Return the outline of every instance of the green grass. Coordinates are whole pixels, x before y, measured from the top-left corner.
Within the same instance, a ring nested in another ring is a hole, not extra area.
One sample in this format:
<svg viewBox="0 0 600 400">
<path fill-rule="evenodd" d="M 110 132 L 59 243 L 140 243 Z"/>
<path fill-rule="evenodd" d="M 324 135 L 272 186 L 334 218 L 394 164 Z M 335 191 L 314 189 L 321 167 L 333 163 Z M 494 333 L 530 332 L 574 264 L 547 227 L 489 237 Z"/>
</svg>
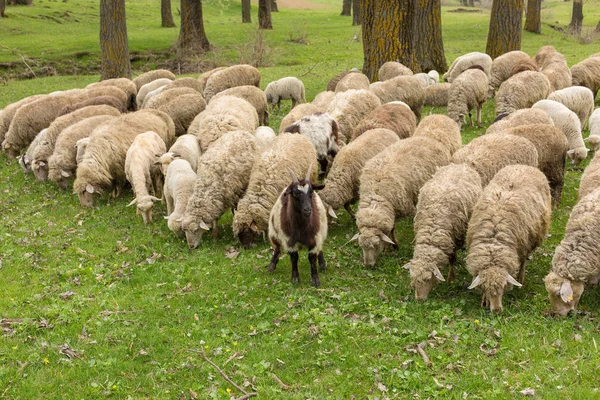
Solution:
<svg viewBox="0 0 600 400">
<path fill-rule="evenodd" d="M 600 397 L 597 310 L 600 304 L 597 288 L 587 289 L 581 301 L 582 314 L 558 320 L 544 315 L 549 306 L 542 282 L 577 195 L 581 171 L 568 169 L 561 205 L 554 214 L 550 238 L 532 255 L 524 287 L 505 295 L 503 315 L 496 316 L 479 307 L 480 295 L 465 289 L 471 278 L 464 268 L 463 253 L 456 282 L 436 287 L 427 302 L 415 303 L 403 265 L 412 255 L 412 220 L 399 221 L 397 231 L 402 248 L 382 255 L 375 269 L 364 269 L 358 245 L 347 242 L 357 229 L 344 211 L 331 227 L 325 253 L 330 269 L 321 275 L 322 289 L 311 288 L 306 253 L 301 254 L 301 285 L 290 285 L 289 257 L 284 257 L 273 275 L 264 270 L 271 253 L 267 242 L 228 258 L 239 246 L 231 230 L 231 213 L 221 218 L 219 240 L 207 240 L 194 252 L 172 234 L 160 218 L 164 208 L 158 204 L 158 221 L 146 228 L 128 204 L 130 193 L 117 200 L 104 200 L 94 209 L 82 209 L 76 197 L 49 183 L 38 183 L 2 154 L 0 158 L 0 317 L 19 320 L 3 323 L 4 333 L 0 345 L 0 397 L 16 399 L 41 398 L 189 398 L 196 392 L 199 398 L 226 399 L 240 395 L 197 355 L 201 347 L 221 367 L 235 352 L 241 354 L 222 367 L 234 381 L 260 393 L 261 398 L 307 399 L 404 398 L 415 395 L 424 398 L 518 398 L 520 390 L 532 387 L 541 399 L 587 399 Z M 302 76 L 310 99 L 325 87 L 328 79 L 343 69 L 362 64 L 362 47 L 352 36 L 361 32 L 339 15 L 337 0 L 318 0 L 333 7 L 309 11 L 283 10 L 274 16 L 274 31 L 266 33 L 266 67 L 262 67 L 263 84 L 285 75 Z M 66 3 L 41 1 L 33 8 L 8 8 L 9 19 L 0 21 L 0 62 L 21 62 L 20 54 L 39 65 L 79 65 L 70 57 L 77 51 L 91 51 L 90 59 L 97 59 L 97 3 L 82 0 L 70 0 Z M 206 5 L 207 34 L 217 49 L 199 61 L 221 65 L 245 60 L 256 40 L 255 27 L 239 24 L 239 4 L 213 1 Z M 177 37 L 177 29 L 161 29 L 148 0 L 127 1 L 130 50 L 165 52 Z M 484 49 L 488 14 L 456 14 L 444 12 L 444 35 L 448 61 L 461 53 Z M 98 79 L 97 74 L 11 81 L 0 87 L 0 108 L 28 95 L 81 86 Z M 554 44 L 572 64 L 597 51 L 595 44 L 584 45 L 543 25 L 544 35 L 524 35 L 522 47 L 532 55 L 540 45 Z M 568 24 L 571 3 L 544 1 L 544 14 L 550 23 Z M 481 134 L 494 118 L 493 101 L 484 106 L 484 128 L 467 128 L 463 133 L 464 143 Z M 433 366 L 427 367 L 413 348 L 422 341 L 431 341 L 426 349 Z M 586 3 L 584 22 L 591 27 L 598 21 L 599 11 Z M 62 24 L 36 17 L 42 14 L 59 17 L 69 9 L 70 15 Z M 270 122 L 275 128 L 289 108 L 288 104 Z M 60 350 L 65 343 L 78 355 L 71 359 Z M 306 38 L 308 45 L 292 43 L 289 36 Z M 284 391 L 272 374 L 291 387 Z M 445 113 L 443 107 L 425 111 Z M 138 69 L 152 68 L 152 60 Z"/>
</svg>

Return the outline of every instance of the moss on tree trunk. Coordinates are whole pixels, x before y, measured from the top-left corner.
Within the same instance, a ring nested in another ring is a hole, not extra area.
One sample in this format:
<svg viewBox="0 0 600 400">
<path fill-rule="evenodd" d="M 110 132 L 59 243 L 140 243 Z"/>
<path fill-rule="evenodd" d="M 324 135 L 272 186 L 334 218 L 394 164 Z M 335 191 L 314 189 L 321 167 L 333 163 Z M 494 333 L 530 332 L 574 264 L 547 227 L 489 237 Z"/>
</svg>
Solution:
<svg viewBox="0 0 600 400">
<path fill-rule="evenodd" d="M 541 0 L 527 0 L 526 20 L 524 30 L 534 33 L 541 33 Z"/>
<path fill-rule="evenodd" d="M 101 65 L 101 74 L 102 80 L 122 77 L 131 78 L 131 71 L 129 55 L 126 23 L 125 6 L 124 0 L 101 0 L 100 5 L 100 41 L 102 58 Z"/>
<path fill-rule="evenodd" d="M 522 17 L 524 5 L 524 0 L 494 0 L 491 14 L 489 31 L 487 40 L 486 53 L 493 59 L 507 52 L 515 50 L 520 50 L 521 44 Z"/>
</svg>

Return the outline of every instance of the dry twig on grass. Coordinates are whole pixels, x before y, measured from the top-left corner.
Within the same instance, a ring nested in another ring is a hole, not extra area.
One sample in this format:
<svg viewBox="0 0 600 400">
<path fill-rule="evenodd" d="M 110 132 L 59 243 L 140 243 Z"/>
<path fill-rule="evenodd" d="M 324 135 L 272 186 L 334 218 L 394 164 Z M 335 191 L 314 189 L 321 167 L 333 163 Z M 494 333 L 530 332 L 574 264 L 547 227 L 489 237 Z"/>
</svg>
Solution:
<svg viewBox="0 0 600 400">
<path fill-rule="evenodd" d="M 233 386 L 240 392 L 244 395 L 235 400 L 244 400 L 248 399 L 252 397 L 258 396 L 258 393 L 254 392 L 249 393 L 230 379 L 216 364 L 209 359 L 202 348 L 194 352 L 198 352 L 206 362 L 213 366 L 221 375 L 225 380 Z"/>
</svg>

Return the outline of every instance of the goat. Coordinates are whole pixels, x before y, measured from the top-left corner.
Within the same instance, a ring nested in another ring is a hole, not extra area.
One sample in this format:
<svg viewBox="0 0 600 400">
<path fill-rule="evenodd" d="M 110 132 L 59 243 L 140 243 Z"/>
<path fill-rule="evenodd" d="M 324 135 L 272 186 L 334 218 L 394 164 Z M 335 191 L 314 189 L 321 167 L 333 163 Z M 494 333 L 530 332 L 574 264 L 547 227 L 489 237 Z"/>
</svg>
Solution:
<svg viewBox="0 0 600 400">
<path fill-rule="evenodd" d="M 325 271 L 326 263 L 322 251 L 323 243 L 327 235 L 328 223 L 326 210 L 318 195 L 314 190 L 310 178 L 312 163 L 308 169 L 307 175 L 303 180 L 299 180 L 292 170 L 288 168 L 293 182 L 281 193 L 270 214 L 268 233 L 274 252 L 268 267 L 269 272 L 274 272 L 282 250 L 289 253 L 292 265 L 292 283 L 299 283 L 298 262 L 298 252 L 301 246 L 307 246 L 309 253 L 308 257 L 311 267 L 312 286 L 319 287 L 320 283 L 316 264 L 318 259 L 321 271 Z"/>
</svg>

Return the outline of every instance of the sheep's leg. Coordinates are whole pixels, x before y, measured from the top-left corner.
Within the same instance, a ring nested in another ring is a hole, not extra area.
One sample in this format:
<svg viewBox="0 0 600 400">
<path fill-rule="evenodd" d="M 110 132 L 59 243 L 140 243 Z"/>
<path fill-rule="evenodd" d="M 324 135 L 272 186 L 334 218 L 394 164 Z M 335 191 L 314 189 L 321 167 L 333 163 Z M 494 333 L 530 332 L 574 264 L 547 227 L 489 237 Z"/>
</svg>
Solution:
<svg viewBox="0 0 600 400">
<path fill-rule="evenodd" d="M 309 253 L 308 257 L 311 267 L 311 271 L 312 285 L 315 287 L 319 287 L 320 283 L 318 275 L 317 264 L 317 259 L 318 257 L 316 253 Z"/>
<path fill-rule="evenodd" d="M 298 252 L 290 251 L 288 253 L 290 257 L 292 266 L 292 283 L 300 283 L 300 281 L 298 269 L 298 261 L 299 257 Z"/>
<path fill-rule="evenodd" d="M 174 209 L 174 198 L 168 195 L 164 195 L 165 198 L 167 206 L 167 216 L 171 215 L 173 213 Z"/>
<path fill-rule="evenodd" d="M 292 109 L 295 108 L 295 107 L 297 103 L 295 99 L 293 97 L 292 100 Z"/>
<path fill-rule="evenodd" d="M 399 248 L 399 244 L 396 238 L 395 228 L 395 224 L 390 233 L 392 241 L 394 242 L 393 248 L 396 250 Z"/>
<path fill-rule="evenodd" d="M 453 252 L 450 257 L 449 263 L 448 282 L 453 282 L 455 279 L 455 269 L 454 265 L 456 261 L 456 252 Z"/>
<path fill-rule="evenodd" d="M 323 255 L 322 251 L 321 250 L 318 254 L 318 258 L 320 269 L 321 273 L 322 272 L 326 271 L 326 261 Z"/>
<path fill-rule="evenodd" d="M 472 127 L 474 127 L 475 123 L 473 118 L 472 115 L 471 110 L 469 113 L 469 119 Z"/>
<path fill-rule="evenodd" d="M 355 215 L 350 205 L 350 203 L 347 203 L 343 205 L 345 209 L 353 219 L 355 219 Z"/>
<path fill-rule="evenodd" d="M 217 239 L 218 237 L 218 225 L 217 221 L 214 221 L 212 224 L 212 237 L 213 239 Z"/>
<path fill-rule="evenodd" d="M 517 281 L 522 284 L 524 283 L 525 273 L 525 261 L 523 261 L 520 268 Z"/>
<path fill-rule="evenodd" d="M 280 255 L 280 248 L 278 245 L 274 244 L 274 251 L 270 263 L 268 267 L 269 272 L 274 272 L 278 263 Z"/>
<path fill-rule="evenodd" d="M 482 294 L 481 307 L 483 308 L 487 308 L 488 304 L 487 303 L 487 299 L 484 291 Z"/>
<path fill-rule="evenodd" d="M 325 176 L 327 169 L 328 164 L 328 160 L 326 158 L 318 160 L 320 165 L 320 170 L 319 177 L 322 178 Z"/>
<path fill-rule="evenodd" d="M 481 118 L 482 104 L 478 104 L 477 109 L 477 121 L 478 127 L 481 126 L 482 120 Z"/>
</svg>

